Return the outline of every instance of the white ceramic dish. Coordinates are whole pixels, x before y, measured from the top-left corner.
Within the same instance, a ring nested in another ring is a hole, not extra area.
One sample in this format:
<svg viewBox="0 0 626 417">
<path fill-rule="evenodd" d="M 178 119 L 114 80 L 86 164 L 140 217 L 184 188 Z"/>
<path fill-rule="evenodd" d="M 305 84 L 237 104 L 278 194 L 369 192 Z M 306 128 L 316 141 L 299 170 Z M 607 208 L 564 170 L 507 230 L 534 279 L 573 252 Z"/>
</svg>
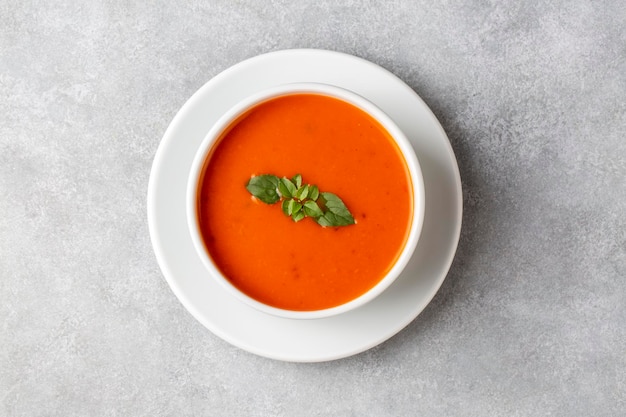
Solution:
<svg viewBox="0 0 626 417">
<path fill-rule="evenodd" d="M 236 346 L 261 356 L 288 361 L 311 362 L 337 359 L 361 352 L 379 344 L 396 334 L 414 319 L 432 299 L 443 282 L 452 262 L 460 234 L 462 211 L 462 195 L 460 177 L 455 157 L 445 133 L 431 111 L 413 90 L 390 72 L 365 60 L 341 53 L 318 50 L 286 50 L 258 56 L 242 62 L 221 73 L 198 90 L 180 110 L 168 128 L 157 151 L 151 173 L 148 192 L 148 218 L 151 237 L 157 259 L 167 281 L 175 294 L 192 315 L 217 336 Z M 194 249 L 187 226 L 186 205 L 186 185 L 193 158 L 200 144 L 215 121 L 240 100 L 262 89 L 290 82 L 317 82 L 340 86 L 363 96 L 377 105 L 394 120 L 410 140 L 420 161 L 425 187 L 425 213 L 421 235 L 413 256 L 403 272 L 383 294 L 360 308 L 338 316 L 304 321 L 282 318 L 262 313 L 231 297 L 216 281 L 206 278 L 207 271 Z"/>
<path fill-rule="evenodd" d="M 318 83 L 288 83 L 272 87 L 255 93 L 236 104 L 217 120 L 201 143 L 192 163 L 187 189 L 187 217 L 190 235 L 197 253 L 208 272 L 207 276 L 214 279 L 233 296 L 262 312 L 286 318 L 297 319 L 316 319 L 342 314 L 359 307 L 374 299 L 393 283 L 400 274 L 412 256 L 418 240 L 424 217 L 424 188 L 422 175 L 416 155 L 409 141 L 393 120 L 370 101 L 350 91 L 333 85 Z M 302 93 L 324 95 L 339 99 L 361 109 L 379 122 L 395 141 L 402 153 L 408 169 L 413 187 L 413 214 L 409 234 L 401 254 L 392 268 L 375 286 L 359 297 L 339 306 L 320 310 L 304 311 L 285 310 L 264 304 L 250 297 L 238 289 L 224 276 L 213 262 L 207 251 L 201 236 L 197 213 L 198 199 L 198 189 L 206 159 L 219 139 L 230 126 L 244 114 L 256 106 L 271 99 L 283 96 Z"/>
</svg>

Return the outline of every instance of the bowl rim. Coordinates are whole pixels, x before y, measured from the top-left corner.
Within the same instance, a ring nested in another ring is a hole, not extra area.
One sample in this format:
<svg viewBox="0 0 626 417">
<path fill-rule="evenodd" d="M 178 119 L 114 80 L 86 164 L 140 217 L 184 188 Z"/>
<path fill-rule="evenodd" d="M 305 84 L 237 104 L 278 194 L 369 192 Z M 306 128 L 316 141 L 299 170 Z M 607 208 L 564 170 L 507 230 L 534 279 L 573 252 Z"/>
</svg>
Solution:
<svg viewBox="0 0 626 417">
<path fill-rule="evenodd" d="M 413 147 L 407 137 L 392 119 L 375 104 L 355 92 L 334 85 L 316 82 L 299 82 L 282 84 L 261 90 L 241 100 L 233 106 L 217 120 L 205 136 L 195 154 L 188 176 L 186 196 L 186 209 L 188 230 L 196 252 L 212 279 L 216 280 L 229 293 L 240 301 L 262 312 L 276 316 L 291 319 L 318 319 L 342 314 L 357 308 L 374 299 L 392 284 L 405 268 L 412 256 L 417 245 L 423 224 L 425 211 L 425 190 L 421 168 Z M 264 102 L 280 97 L 296 94 L 316 94 L 328 96 L 344 101 L 364 111 L 382 125 L 396 143 L 405 161 L 409 174 L 413 191 L 413 208 L 409 231 L 403 248 L 392 267 L 378 283 L 360 296 L 340 305 L 320 310 L 289 310 L 267 305 L 251 297 L 233 285 L 222 273 L 211 258 L 199 230 L 197 211 L 197 198 L 198 186 L 206 160 L 225 131 L 243 115 Z"/>
</svg>

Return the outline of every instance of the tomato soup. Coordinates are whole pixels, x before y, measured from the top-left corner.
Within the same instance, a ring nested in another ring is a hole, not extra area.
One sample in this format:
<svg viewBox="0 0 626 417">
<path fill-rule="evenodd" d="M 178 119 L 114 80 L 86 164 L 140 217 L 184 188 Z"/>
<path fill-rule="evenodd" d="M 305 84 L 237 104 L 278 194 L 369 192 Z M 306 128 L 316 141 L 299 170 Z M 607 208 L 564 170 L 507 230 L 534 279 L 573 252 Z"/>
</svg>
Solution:
<svg viewBox="0 0 626 417">
<path fill-rule="evenodd" d="M 293 94 L 271 99 L 258 105 L 234 122 L 218 141 L 206 160 L 200 178 L 197 210 L 201 236 L 212 260 L 227 279 L 241 291 L 256 300 L 277 308 L 300 311 L 320 310 L 338 306 L 359 297 L 378 283 L 392 267 L 405 245 L 413 215 L 411 178 L 405 161 L 393 139 L 377 121 L 360 109 L 339 99 L 317 94 Z M 252 197 L 245 186 L 253 175 L 269 174 L 289 178 L 301 173 L 304 183 L 316 184 L 322 192 L 332 192 L 341 198 L 354 217 L 356 224 L 342 227 L 322 227 L 309 217 L 297 223 L 283 213 L 280 204 L 266 204 Z"/>
</svg>

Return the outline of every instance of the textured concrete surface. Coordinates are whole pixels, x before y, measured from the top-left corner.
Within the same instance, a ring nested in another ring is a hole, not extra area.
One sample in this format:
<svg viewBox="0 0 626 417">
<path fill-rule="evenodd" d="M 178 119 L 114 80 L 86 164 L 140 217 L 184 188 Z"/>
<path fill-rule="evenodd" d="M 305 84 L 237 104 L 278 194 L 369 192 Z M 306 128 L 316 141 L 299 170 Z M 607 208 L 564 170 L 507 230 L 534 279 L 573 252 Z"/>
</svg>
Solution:
<svg viewBox="0 0 626 417">
<path fill-rule="evenodd" d="M 222 416 L 530 416 L 623 416 L 626 412 L 626 10 L 622 1 L 557 0 L 552 2 L 464 1 L 301 1 L 220 1 L 128 3 L 116 1 L 0 2 L 0 416 L 140 415 L 153 416 L 217 415 Z M 151 249 L 146 221 L 146 193 L 152 159 L 167 125 L 185 100 L 207 80 L 238 61 L 264 52 L 297 47 L 325 48 L 354 54 L 386 67 L 411 85 L 429 104 L 446 129 L 458 157 L 464 186 L 464 227 L 457 257 L 441 291 L 422 315 L 398 335 L 377 348 L 350 358 L 322 364 L 291 364 L 261 358 L 232 347 L 206 330 L 184 310 L 164 281 Z"/>
</svg>

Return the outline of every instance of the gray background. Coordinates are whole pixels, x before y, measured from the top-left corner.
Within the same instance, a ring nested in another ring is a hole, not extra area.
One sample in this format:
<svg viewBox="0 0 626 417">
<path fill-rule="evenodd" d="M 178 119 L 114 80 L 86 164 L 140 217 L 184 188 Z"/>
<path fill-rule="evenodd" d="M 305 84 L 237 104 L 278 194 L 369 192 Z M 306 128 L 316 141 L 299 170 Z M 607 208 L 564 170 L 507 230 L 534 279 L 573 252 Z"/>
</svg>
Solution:
<svg viewBox="0 0 626 417">
<path fill-rule="evenodd" d="M 160 2 L 148 5 L 113 1 L 0 2 L 0 416 L 130 415 L 317 416 L 485 416 L 489 415 L 624 416 L 626 411 L 626 6 L 623 1 L 391 1 L 387 2 L 265 1 Z M 159 270 L 150 243 L 146 217 L 146 194 L 152 160 L 164 131 L 179 108 L 204 83 L 229 66 L 262 52 L 301 47 L 338 50 L 371 60 L 395 73 L 425 99 L 447 131 L 458 159 L 464 187 L 464 223 L 459 249 L 448 278 L 431 304 L 410 326 L 384 344 L 357 356 L 321 364 L 293 364 L 261 358 L 226 344 L 195 321 L 173 295 Z"/>
</svg>

